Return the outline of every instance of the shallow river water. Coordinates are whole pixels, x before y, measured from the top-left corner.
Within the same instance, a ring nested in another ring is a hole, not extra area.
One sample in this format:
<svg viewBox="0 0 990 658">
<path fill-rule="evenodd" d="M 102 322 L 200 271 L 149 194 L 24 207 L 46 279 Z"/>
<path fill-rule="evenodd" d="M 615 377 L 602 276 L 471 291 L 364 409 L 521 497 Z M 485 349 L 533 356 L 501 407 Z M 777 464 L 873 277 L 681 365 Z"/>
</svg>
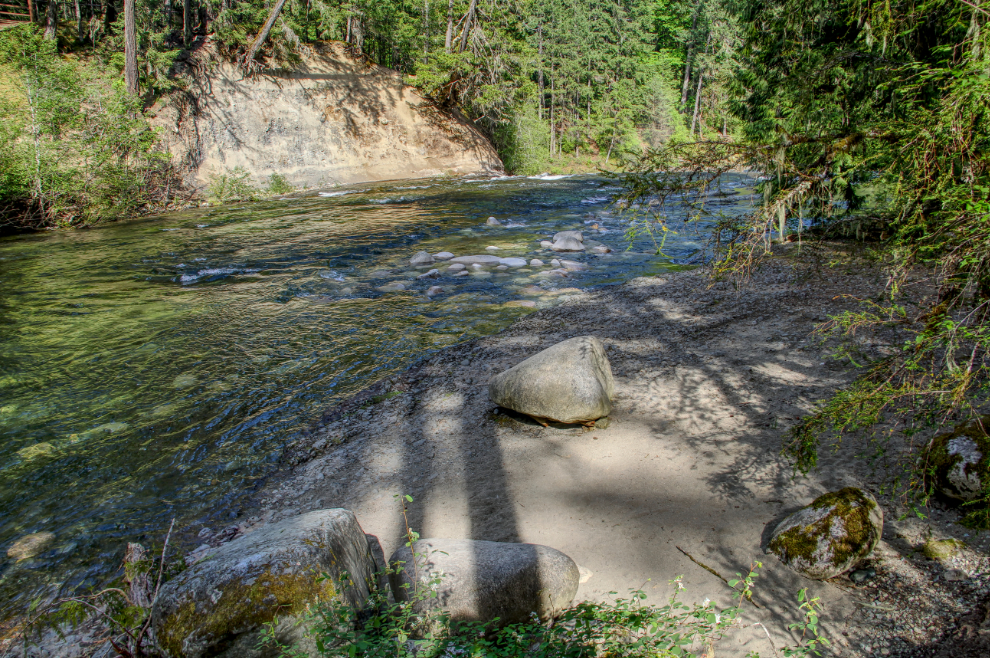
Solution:
<svg viewBox="0 0 990 658">
<path fill-rule="evenodd" d="M 0 606 L 18 606 L 40 586 L 68 589 L 97 584 L 118 567 L 126 540 L 159 544 L 172 518 L 178 526 L 236 515 L 237 499 L 271 472 L 284 447 L 327 406 L 445 346 L 497 331 L 533 309 L 512 304 L 521 300 L 545 306 L 567 296 L 542 293 L 614 283 L 680 266 L 696 253 L 706 236 L 688 231 L 669 237 L 660 257 L 648 235 L 626 240 L 627 220 L 609 210 L 610 182 L 599 177 L 428 180 L 364 185 L 301 194 L 285 199 L 185 212 L 90 230 L 20 236 L 0 239 L 0 557 Z M 547 267 L 485 270 L 461 277 L 419 280 L 408 259 L 419 250 L 485 255 L 487 246 L 498 246 L 497 256 L 543 259 Z M 584 230 L 585 237 L 613 248 L 612 254 L 562 255 L 589 266 L 564 278 L 547 273 L 552 255 L 538 243 L 567 228 Z M 17 562 L 5 555 L 15 539 L 34 532 L 54 532 L 54 538 L 38 556 Z M 742 177 L 726 182 L 739 193 L 719 202 L 729 213 L 749 207 L 748 180 Z M 408 289 L 391 293 L 377 289 L 402 281 Z M 445 291 L 431 299 L 424 292 L 436 284 Z M 488 216 L 497 217 L 505 227 L 485 226 Z"/>
</svg>

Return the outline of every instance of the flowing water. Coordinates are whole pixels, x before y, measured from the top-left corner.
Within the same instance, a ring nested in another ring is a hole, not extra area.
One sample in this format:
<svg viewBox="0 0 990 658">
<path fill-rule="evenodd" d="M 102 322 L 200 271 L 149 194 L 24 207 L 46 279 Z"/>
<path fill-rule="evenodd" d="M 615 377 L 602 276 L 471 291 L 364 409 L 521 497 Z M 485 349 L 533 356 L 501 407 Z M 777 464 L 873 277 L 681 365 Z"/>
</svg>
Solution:
<svg viewBox="0 0 990 658">
<path fill-rule="evenodd" d="M 625 239 L 626 220 L 609 210 L 610 182 L 597 177 L 417 181 L 353 186 L 263 202 L 192 211 L 89 230 L 18 236 L 0 240 L 0 555 L 27 533 L 47 532 L 55 535 L 40 554 L 29 559 L 0 558 L 0 604 L 19 605 L 40 587 L 67 590 L 100 582 L 118 569 L 125 541 L 160 542 L 172 518 L 180 525 L 236 516 L 237 499 L 270 473 L 285 446 L 327 406 L 445 346 L 498 331 L 531 309 L 516 304 L 525 299 L 543 307 L 567 296 L 553 291 L 602 285 L 677 267 L 695 254 L 706 236 L 690 232 L 668 237 L 662 257 L 648 235 Z M 487 246 L 498 246 L 497 256 L 544 259 L 548 266 L 480 270 L 463 277 L 419 280 L 408 259 L 419 250 L 485 255 Z M 562 255 L 590 267 L 564 277 L 548 273 L 551 254 L 538 242 L 568 228 L 613 248 L 612 254 Z M 728 212 L 748 208 L 747 178 L 726 181 L 738 194 L 719 201 Z M 436 284 L 444 291 L 430 299 L 424 292 Z M 488 216 L 496 216 L 505 227 L 485 226 Z"/>
</svg>

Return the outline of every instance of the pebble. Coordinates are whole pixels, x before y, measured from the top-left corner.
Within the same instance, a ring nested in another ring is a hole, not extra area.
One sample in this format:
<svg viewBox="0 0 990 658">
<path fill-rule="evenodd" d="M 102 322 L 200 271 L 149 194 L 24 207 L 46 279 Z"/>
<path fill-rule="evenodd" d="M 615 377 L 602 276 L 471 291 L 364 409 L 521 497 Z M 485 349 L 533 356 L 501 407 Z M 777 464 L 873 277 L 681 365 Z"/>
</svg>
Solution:
<svg viewBox="0 0 990 658">
<path fill-rule="evenodd" d="M 544 265 L 543 261 L 542 261 L 538 259 L 532 259 L 528 264 L 532 267 L 540 267 Z"/>
<path fill-rule="evenodd" d="M 500 248 L 496 246 L 490 246 L 492 245 L 485 247 L 486 251 L 496 251 L 500 250 Z"/>
</svg>

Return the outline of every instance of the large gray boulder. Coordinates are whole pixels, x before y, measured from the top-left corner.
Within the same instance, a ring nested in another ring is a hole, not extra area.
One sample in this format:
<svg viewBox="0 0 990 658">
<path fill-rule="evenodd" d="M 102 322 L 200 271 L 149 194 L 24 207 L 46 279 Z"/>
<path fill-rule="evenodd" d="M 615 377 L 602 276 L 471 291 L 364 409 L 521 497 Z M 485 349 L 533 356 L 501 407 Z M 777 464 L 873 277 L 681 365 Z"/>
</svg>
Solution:
<svg viewBox="0 0 990 658">
<path fill-rule="evenodd" d="M 611 400 L 614 394 L 614 382 L 609 362 L 601 341 L 592 335 L 566 340 L 542 351 L 492 378 L 489 385 L 489 397 L 498 405 L 533 417 L 541 421 L 554 421 L 564 423 L 589 423 L 609 415 L 612 407 Z"/>
<path fill-rule="evenodd" d="M 223 656 L 227 658 L 251 658 L 280 655 L 277 651 L 263 651 L 258 648 L 261 626 L 279 618 L 276 635 L 281 643 L 296 646 L 306 655 L 317 656 L 316 648 L 305 635 L 306 625 L 297 623 L 308 606 L 321 602 L 339 601 L 357 609 L 363 605 L 375 585 L 374 574 L 381 568 L 375 562 L 376 541 L 365 535 L 352 512 L 342 509 L 328 509 L 311 512 L 267 526 L 223 546 L 164 585 L 153 613 L 153 625 L 158 643 L 168 655 L 186 658 Z M 346 571 L 349 581 L 345 587 L 339 582 Z M 322 573 L 330 576 L 331 580 L 317 580 Z"/>
<path fill-rule="evenodd" d="M 542 545 L 453 539 L 423 539 L 413 543 L 413 550 L 404 545 L 394 553 L 389 561 L 391 567 L 399 569 L 388 577 L 396 601 L 415 600 L 414 607 L 420 613 L 442 610 L 448 613 L 453 622 L 490 622 L 498 618 L 497 626 L 528 621 L 534 612 L 544 621 L 572 603 L 578 588 L 580 576 L 579 569 L 572 559 L 560 551 Z M 414 595 L 431 586 L 436 589 L 437 597 Z"/>
<path fill-rule="evenodd" d="M 774 530 L 767 547 L 768 552 L 775 554 L 783 563 L 809 578 L 822 580 L 838 576 L 854 567 L 874 550 L 882 534 L 883 522 L 882 510 L 871 495 L 857 488 L 849 487 L 817 497 L 812 503 L 784 519 Z"/>
</svg>

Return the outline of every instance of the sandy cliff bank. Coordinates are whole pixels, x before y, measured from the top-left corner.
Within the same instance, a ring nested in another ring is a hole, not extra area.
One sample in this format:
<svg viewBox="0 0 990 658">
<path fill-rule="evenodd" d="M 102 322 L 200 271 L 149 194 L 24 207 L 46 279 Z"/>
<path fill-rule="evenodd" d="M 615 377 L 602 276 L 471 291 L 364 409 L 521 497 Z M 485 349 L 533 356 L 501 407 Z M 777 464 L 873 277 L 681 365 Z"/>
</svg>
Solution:
<svg viewBox="0 0 990 658">
<path fill-rule="evenodd" d="M 187 184 L 200 189 L 212 175 L 240 167 L 250 173 L 255 183 L 264 183 L 271 174 L 280 174 L 296 187 L 432 176 L 445 174 L 500 173 L 503 166 L 491 143 L 462 116 L 443 110 L 404 83 L 402 74 L 350 55 L 342 43 L 329 43 L 303 49 L 301 62 L 287 73 L 268 69 L 248 78 L 239 67 L 211 56 L 209 42 L 193 52 L 184 65 L 190 83 L 186 90 L 174 93 L 154 108 L 154 124 L 162 129 L 163 144 L 185 173 Z"/>
</svg>

